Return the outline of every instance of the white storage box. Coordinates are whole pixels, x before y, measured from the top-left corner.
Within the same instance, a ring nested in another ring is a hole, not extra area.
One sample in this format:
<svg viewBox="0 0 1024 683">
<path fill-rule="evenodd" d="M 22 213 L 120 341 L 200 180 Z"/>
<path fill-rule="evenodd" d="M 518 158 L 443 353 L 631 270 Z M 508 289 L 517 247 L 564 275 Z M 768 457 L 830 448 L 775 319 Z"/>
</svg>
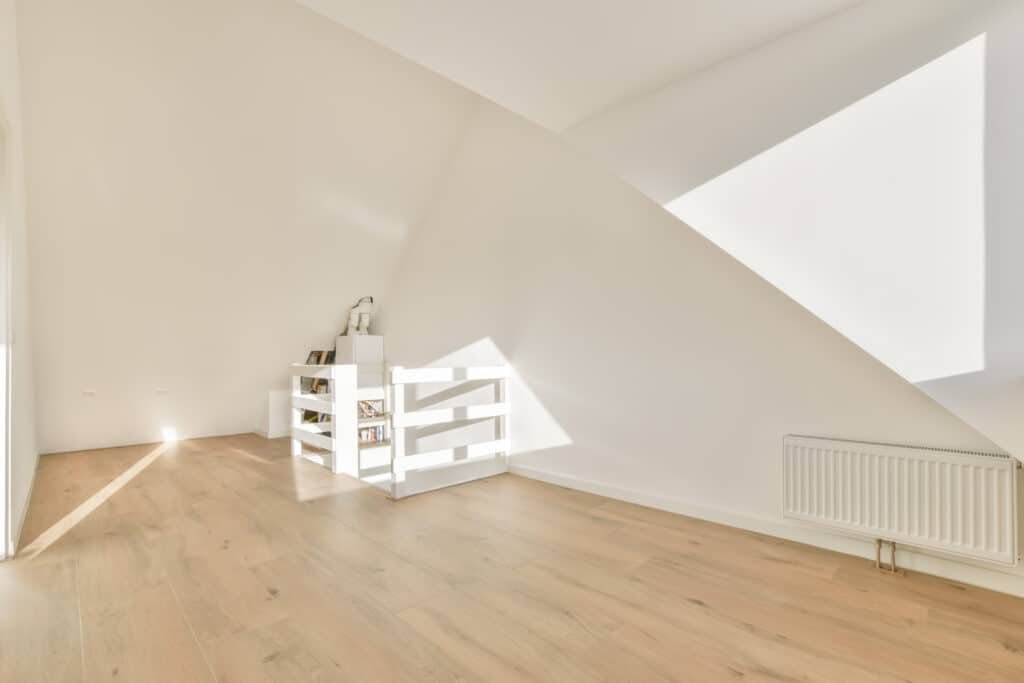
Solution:
<svg viewBox="0 0 1024 683">
<path fill-rule="evenodd" d="M 337 337 L 336 344 L 335 364 L 373 365 L 380 366 L 384 364 L 384 337 L 379 335 L 348 335 Z"/>
</svg>

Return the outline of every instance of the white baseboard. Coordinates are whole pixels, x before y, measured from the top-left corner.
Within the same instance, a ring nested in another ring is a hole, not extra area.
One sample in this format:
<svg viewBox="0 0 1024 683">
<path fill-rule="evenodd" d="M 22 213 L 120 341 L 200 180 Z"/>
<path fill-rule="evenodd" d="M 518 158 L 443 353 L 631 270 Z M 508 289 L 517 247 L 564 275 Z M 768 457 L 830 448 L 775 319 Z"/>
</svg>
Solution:
<svg viewBox="0 0 1024 683">
<path fill-rule="evenodd" d="M 290 436 L 290 429 L 276 430 L 272 433 L 267 430 L 268 429 L 258 428 L 252 432 L 266 439 L 276 439 Z"/>
<path fill-rule="evenodd" d="M 874 561 L 875 553 L 874 543 L 866 539 L 829 533 L 810 528 L 795 521 L 772 518 L 699 505 L 681 499 L 665 497 L 516 464 L 514 458 L 509 470 L 512 474 L 647 507 L 653 508 L 810 545 Z M 1020 567 L 1003 567 L 953 559 L 901 546 L 898 560 L 902 568 L 1017 596 L 1024 597 L 1024 570 Z"/>
</svg>

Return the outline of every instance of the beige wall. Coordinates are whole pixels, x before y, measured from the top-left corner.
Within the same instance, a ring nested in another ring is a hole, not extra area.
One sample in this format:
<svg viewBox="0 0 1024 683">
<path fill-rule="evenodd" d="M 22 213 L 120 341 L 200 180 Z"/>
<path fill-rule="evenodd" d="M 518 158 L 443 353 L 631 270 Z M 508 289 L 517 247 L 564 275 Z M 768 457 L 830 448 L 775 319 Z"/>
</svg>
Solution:
<svg viewBox="0 0 1024 683">
<path fill-rule="evenodd" d="M 33 245 L 33 278 L 41 450 L 45 452 L 160 440 L 162 427 L 174 427 L 182 437 L 257 430 L 268 389 L 284 389 L 287 363 L 304 358 L 309 349 L 331 346 L 348 306 L 361 295 L 381 295 L 409 232 L 422 214 L 475 96 L 287 0 L 96 0 L 34 0 L 20 4 Z"/>
<path fill-rule="evenodd" d="M 390 363 L 511 361 L 519 375 L 513 394 L 512 440 L 519 472 L 797 538 L 794 527 L 781 522 L 781 438 L 788 432 L 982 450 L 995 446 L 770 285 L 623 182 L 571 151 L 558 138 L 283 0 L 158 2 L 35 0 L 22 8 L 35 306 L 42 447 L 51 450 L 158 439 L 161 426 L 175 426 L 183 436 L 252 430 L 267 388 L 284 388 L 284 367 L 312 346 L 329 344 L 348 301 L 363 293 L 383 294 Z M 839 548 L 831 536 L 799 538 Z"/>
<path fill-rule="evenodd" d="M 1 343 L 11 343 L 11 420 L 10 425 L 11 469 L 10 473 L 11 509 L 10 527 L 15 540 L 20 531 L 27 507 L 37 461 L 37 455 L 33 403 L 32 346 L 30 333 L 28 264 L 23 167 L 21 96 L 19 80 L 17 20 L 14 0 L 0 0 L 0 137 L 4 138 L 0 144 L 0 179 L 3 195 L 0 205 L 0 223 L 7 232 L 11 272 L 6 272 L 6 262 L 0 268 L 0 272 L 11 286 L 10 339 Z"/>
<path fill-rule="evenodd" d="M 521 378 L 512 394 L 513 471 L 563 484 L 855 553 L 871 553 L 866 544 L 809 532 L 782 520 L 781 438 L 788 433 L 967 449 L 996 450 L 993 444 L 861 349 L 631 187 L 581 157 L 549 133 L 510 114 L 486 106 L 469 130 L 434 206 L 408 248 L 382 320 L 391 362 L 410 366 L 438 361 L 451 365 L 509 360 Z M 930 558 L 914 558 L 917 568 L 1014 592 L 1024 592 L 1023 576 L 969 568 Z"/>
<path fill-rule="evenodd" d="M 1020 134 L 1024 103 L 1020 84 L 1024 79 L 1024 4 L 1016 0 L 869 0 L 850 10 L 646 95 L 625 101 L 568 130 L 565 137 L 660 203 L 691 202 L 679 215 L 766 277 L 899 369 L 913 364 L 893 356 L 886 321 L 902 317 L 892 337 L 913 339 L 906 357 L 914 359 L 913 346 L 929 345 L 935 367 L 956 354 L 959 336 L 984 324 L 970 347 L 983 343 L 983 368 L 973 348 L 970 362 L 938 372 L 907 374 L 919 387 L 1022 461 L 1024 455 L 1024 306 L 1020 306 L 1024 283 L 1024 194 L 1018 191 L 1024 168 L 1024 137 Z M 835 196 L 844 190 L 834 182 L 857 167 L 859 158 L 904 118 L 920 132 L 940 124 L 950 109 L 938 103 L 929 117 L 904 106 L 870 133 L 873 139 L 859 146 L 855 132 L 844 131 L 838 145 L 824 139 L 811 147 L 818 156 L 806 177 L 775 166 L 766 173 L 770 186 L 748 176 L 741 181 L 751 190 L 735 194 L 722 177 L 757 155 L 785 155 L 812 125 L 842 121 L 854 104 L 902 78 L 912 81 L 907 92 L 913 95 L 928 89 L 919 81 L 932 60 L 946 60 L 967 43 L 984 44 L 978 83 L 966 88 L 943 73 L 939 85 L 965 101 L 982 91 L 976 106 L 983 124 L 964 124 L 922 153 L 906 150 L 913 136 L 896 135 L 888 147 L 882 143 L 880 170 L 870 182 L 854 182 L 858 211 L 848 211 Z M 960 293 L 966 288 L 956 277 L 966 271 L 976 272 L 976 250 L 942 246 L 942 232 L 975 224 L 978 219 L 951 216 L 957 207 L 956 195 L 969 194 L 972 205 L 979 191 L 984 206 L 972 214 L 983 216 L 983 302 L 942 307 L 943 301 L 958 297 L 921 281 L 950 274 Z M 813 243 L 843 243 L 847 263 L 838 277 L 826 272 L 801 272 L 808 284 L 789 288 L 775 267 L 749 246 L 744 230 L 757 235 L 768 247 L 789 242 L 781 257 L 814 265 Z M 952 176 L 963 175 L 964 165 L 945 157 L 952 141 L 981 135 L 983 151 L 971 150 L 973 168 L 983 152 L 984 179 L 957 179 L 950 185 L 931 176 L 943 165 Z M 730 209 L 763 219 L 753 226 L 743 218 L 726 228 L 707 224 L 693 205 L 709 192 L 720 192 Z M 787 182 L 794 187 L 798 205 L 805 193 L 817 199 L 785 213 L 776 227 L 771 222 L 772 205 L 785 195 Z M 893 235 L 880 259 L 858 218 L 859 209 L 871 214 L 872 227 Z M 900 172 L 903 162 L 925 159 L 931 173 Z M 915 271 L 923 260 L 935 264 L 951 257 L 957 261 L 932 273 Z M 810 240 L 792 234 L 804 221 L 816 234 Z M 942 327 L 925 336 L 920 330 L 951 312 Z M 897 293 L 873 302 L 858 292 Z M 864 252 L 873 252 L 870 265 L 859 278 Z M 835 280 L 853 279 L 847 292 Z M 929 235 L 932 241 L 913 240 L 914 233 Z M 752 195 L 766 188 L 767 203 Z M 915 186 L 932 197 L 913 195 Z M 930 320 L 916 316 L 930 308 Z"/>
</svg>

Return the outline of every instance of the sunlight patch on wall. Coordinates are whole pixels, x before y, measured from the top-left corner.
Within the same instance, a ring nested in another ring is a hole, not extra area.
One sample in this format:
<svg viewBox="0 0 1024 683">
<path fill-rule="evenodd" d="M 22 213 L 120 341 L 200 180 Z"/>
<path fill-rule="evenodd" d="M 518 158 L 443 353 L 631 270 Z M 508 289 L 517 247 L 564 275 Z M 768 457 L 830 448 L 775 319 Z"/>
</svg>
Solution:
<svg viewBox="0 0 1024 683">
<path fill-rule="evenodd" d="M 510 422 L 512 435 L 511 454 L 521 453 L 553 448 L 573 444 L 572 439 L 534 393 L 490 337 L 486 337 L 445 355 L 426 365 L 441 367 L 456 367 L 478 365 L 509 364 L 513 370 L 509 384 L 509 399 L 511 406 Z"/>
<path fill-rule="evenodd" d="M 918 382 L 984 369 L 985 250 L 984 245 L 985 36 L 981 35 L 784 142 L 667 204 L 667 209 L 910 381 Z"/>
</svg>

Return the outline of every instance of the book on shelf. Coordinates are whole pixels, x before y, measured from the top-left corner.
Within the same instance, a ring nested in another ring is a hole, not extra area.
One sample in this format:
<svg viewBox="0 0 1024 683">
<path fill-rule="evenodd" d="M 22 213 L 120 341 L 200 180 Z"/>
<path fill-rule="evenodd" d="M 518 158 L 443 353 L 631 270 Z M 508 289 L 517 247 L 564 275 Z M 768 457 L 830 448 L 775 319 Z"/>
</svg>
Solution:
<svg viewBox="0 0 1024 683">
<path fill-rule="evenodd" d="M 300 381 L 300 391 L 305 394 L 327 394 L 329 389 L 329 384 L 327 379 L 303 377 Z M 309 352 L 306 361 L 306 365 L 328 365 L 333 363 L 335 355 L 335 350 L 314 350 Z M 328 414 L 310 410 L 304 410 L 302 422 L 324 422 L 330 419 Z"/>
<path fill-rule="evenodd" d="M 369 444 L 384 442 L 384 430 L 383 426 L 376 426 L 374 427 L 366 427 L 359 430 L 359 439 L 360 443 Z"/>
</svg>

